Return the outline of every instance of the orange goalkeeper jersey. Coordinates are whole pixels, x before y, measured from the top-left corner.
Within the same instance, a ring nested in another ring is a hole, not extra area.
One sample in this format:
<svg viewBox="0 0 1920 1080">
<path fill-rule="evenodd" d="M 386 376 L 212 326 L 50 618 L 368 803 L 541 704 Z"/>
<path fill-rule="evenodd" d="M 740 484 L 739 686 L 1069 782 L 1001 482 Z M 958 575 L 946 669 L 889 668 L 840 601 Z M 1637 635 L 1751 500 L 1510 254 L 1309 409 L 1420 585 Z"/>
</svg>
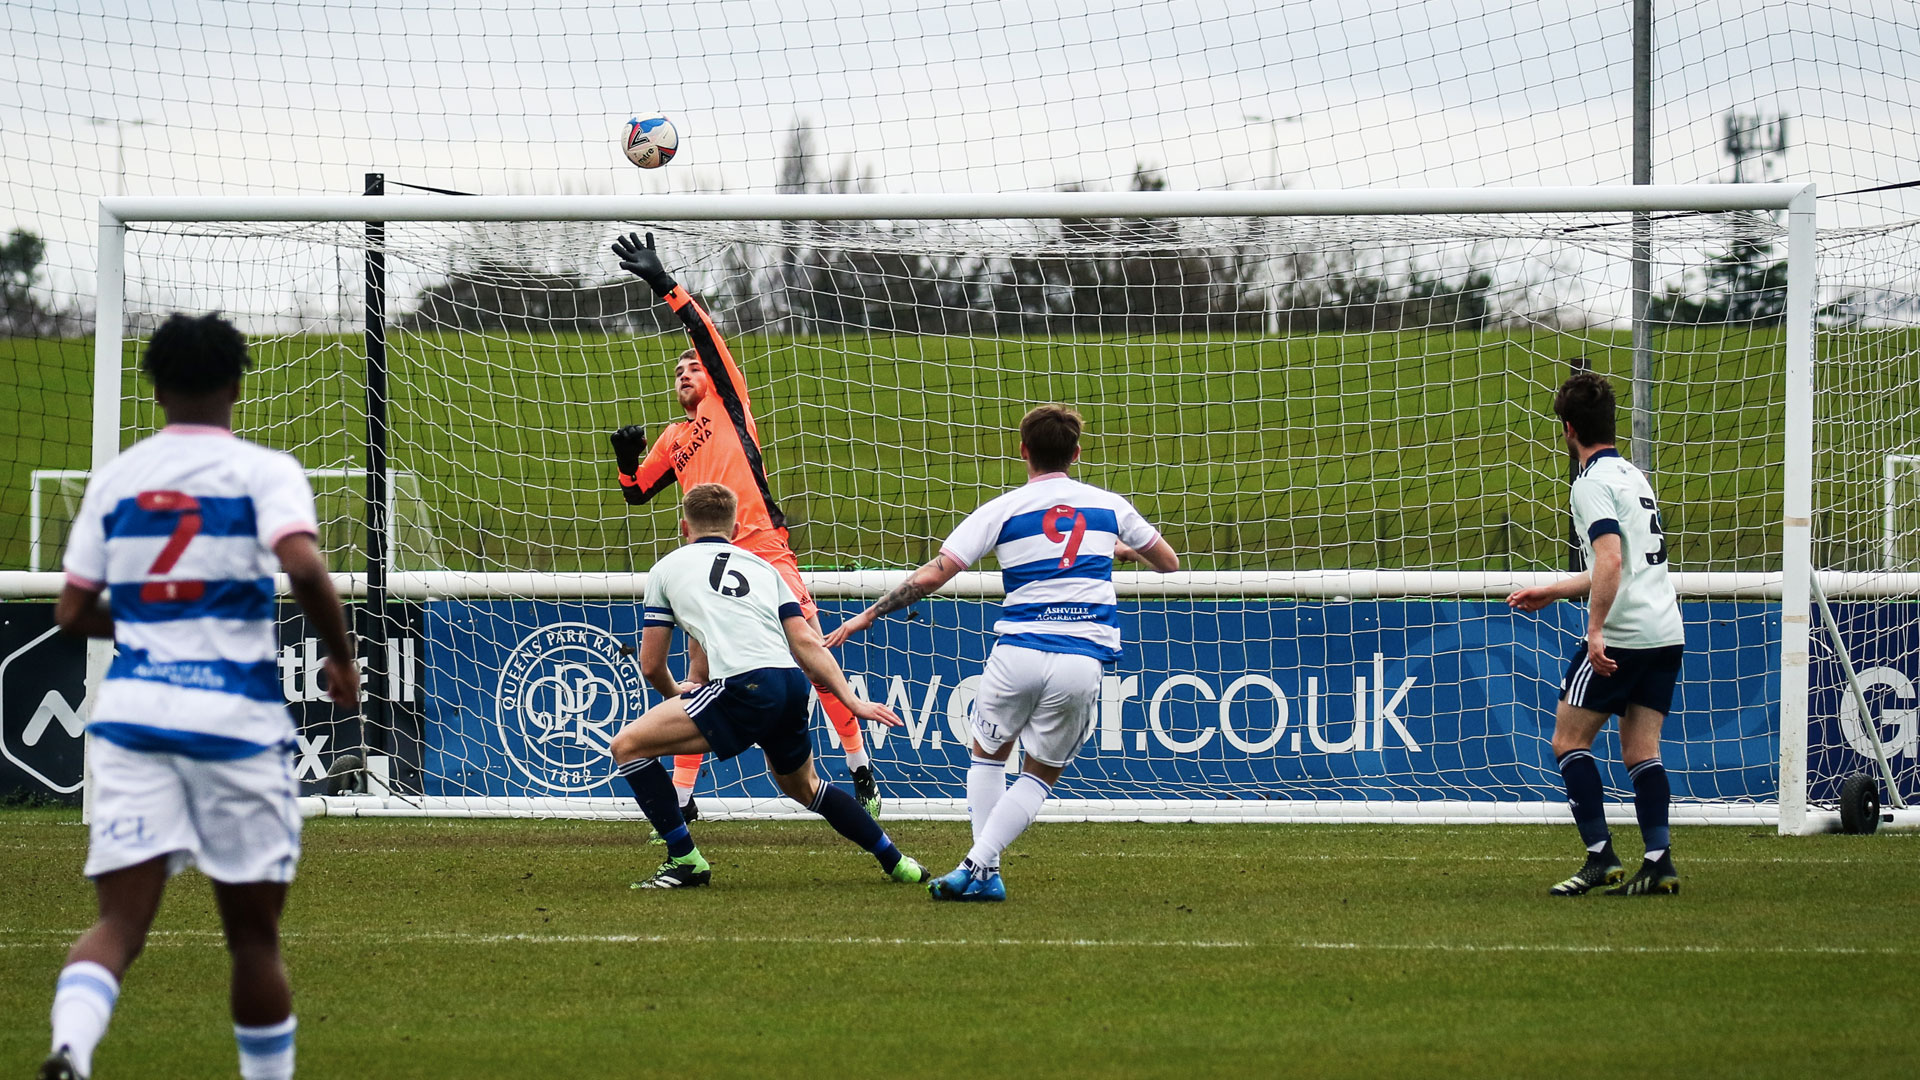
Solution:
<svg viewBox="0 0 1920 1080">
<path fill-rule="evenodd" d="M 682 287 L 676 286 L 664 299 L 681 320 L 712 384 L 712 391 L 698 405 L 692 418 L 670 424 L 659 434 L 630 482 L 622 476 L 623 493 L 630 504 L 643 504 L 677 481 L 685 489 L 708 482 L 726 485 L 739 500 L 738 523 L 732 543 L 768 560 L 789 553 L 784 517 L 768 487 L 746 383 L 708 314 Z"/>
</svg>

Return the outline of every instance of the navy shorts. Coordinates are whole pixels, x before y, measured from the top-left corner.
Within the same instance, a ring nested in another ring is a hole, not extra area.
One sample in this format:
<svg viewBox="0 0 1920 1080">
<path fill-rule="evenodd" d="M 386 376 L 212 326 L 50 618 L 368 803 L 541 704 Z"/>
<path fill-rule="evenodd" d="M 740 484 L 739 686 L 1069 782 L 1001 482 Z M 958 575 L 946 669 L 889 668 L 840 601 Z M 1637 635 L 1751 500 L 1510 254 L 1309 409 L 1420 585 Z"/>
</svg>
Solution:
<svg viewBox="0 0 1920 1080">
<path fill-rule="evenodd" d="M 1586 643 L 1583 638 L 1576 646 L 1561 686 L 1560 700 L 1579 708 L 1610 714 L 1624 714 L 1630 706 L 1639 705 L 1663 714 L 1670 712 L 1674 688 L 1681 669 L 1683 645 L 1675 645 L 1642 649 L 1606 647 L 1606 655 L 1619 666 L 1613 675 L 1601 675 L 1590 665 Z"/>
<path fill-rule="evenodd" d="M 681 696 L 682 703 L 718 759 L 725 760 L 738 755 L 753 745 L 762 747 L 771 770 L 779 775 L 795 772 L 810 759 L 812 750 L 808 732 L 810 683 L 797 668 L 761 668 L 713 680 Z"/>
</svg>

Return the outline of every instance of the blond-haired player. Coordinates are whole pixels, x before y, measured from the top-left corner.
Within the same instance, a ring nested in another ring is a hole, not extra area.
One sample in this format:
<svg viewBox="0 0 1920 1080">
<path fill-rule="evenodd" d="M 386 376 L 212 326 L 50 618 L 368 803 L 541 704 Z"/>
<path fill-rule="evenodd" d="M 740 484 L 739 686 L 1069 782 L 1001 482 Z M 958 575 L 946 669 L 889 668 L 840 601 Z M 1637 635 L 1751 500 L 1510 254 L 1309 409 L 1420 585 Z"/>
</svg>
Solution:
<svg viewBox="0 0 1920 1080">
<path fill-rule="evenodd" d="M 758 745 L 781 792 L 826 819 L 838 833 L 872 854 L 892 881 L 917 884 L 927 878 L 922 866 L 901 852 L 853 796 L 820 780 L 815 774 L 808 731 L 809 679 L 844 705 L 853 716 L 892 727 L 902 722 L 887 706 L 856 699 L 839 666 L 804 615 L 784 577 L 765 560 L 729 540 L 736 530 L 736 498 L 724 484 L 701 484 L 688 490 L 683 500 L 682 547 L 661 559 L 648 573 L 640 657 L 641 672 L 666 698 L 617 733 L 609 748 L 618 770 L 669 851 L 652 879 L 634 884 L 636 888 L 673 888 L 707 885 L 711 867 L 695 846 L 659 757 L 714 752 L 722 761 Z M 704 649 L 709 679 L 684 691 L 668 672 L 667 658 L 676 626 Z"/>
</svg>

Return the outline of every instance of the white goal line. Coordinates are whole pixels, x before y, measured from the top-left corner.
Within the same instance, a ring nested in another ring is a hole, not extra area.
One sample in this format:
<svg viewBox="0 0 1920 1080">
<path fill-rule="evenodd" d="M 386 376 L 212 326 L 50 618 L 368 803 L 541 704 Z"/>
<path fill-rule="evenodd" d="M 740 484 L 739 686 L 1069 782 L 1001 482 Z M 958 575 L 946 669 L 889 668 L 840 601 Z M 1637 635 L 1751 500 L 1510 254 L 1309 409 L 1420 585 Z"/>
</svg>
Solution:
<svg viewBox="0 0 1920 1080">
<path fill-rule="evenodd" d="M 1049 800 L 1039 820 L 1055 822 L 1124 821 L 1150 823 L 1426 825 L 1514 824 L 1563 826 L 1571 819 L 1565 803 L 1444 800 L 1336 800 L 1058 798 Z M 511 818 L 561 818 L 587 820 L 644 820 L 631 799 L 598 797 L 405 796 L 369 794 L 301 797 L 298 801 L 303 817 L 486 819 Z M 1778 802 L 1724 803 L 1679 801 L 1671 807 L 1671 821 L 1677 825 L 1781 827 L 1782 819 Z M 701 806 L 716 820 L 812 819 L 813 814 L 788 801 L 774 798 L 702 797 Z M 888 798 L 889 820 L 968 820 L 965 800 L 946 798 Z M 1801 835 L 1838 832 L 1842 828 L 1838 811 L 1805 811 L 1786 831 Z M 1920 830 L 1920 809 L 1883 811 L 1884 829 Z M 1605 814 L 1610 823 L 1623 826 L 1636 823 L 1632 804 L 1608 803 Z"/>
<path fill-rule="evenodd" d="M 1136 598 L 1313 599 L 1337 601 L 1371 599 L 1497 600 L 1520 588 L 1549 584 L 1567 576 L 1562 572 L 1352 570 L 1348 571 L 1185 571 L 1164 575 L 1147 572 L 1115 572 L 1114 581 L 1118 594 Z M 645 573 L 576 573 L 401 571 L 387 575 L 387 593 L 392 600 L 479 599 L 534 599 L 641 600 L 647 583 Z M 1783 574 L 1753 572 L 1675 572 L 1671 577 L 1678 594 L 1689 599 L 1777 601 L 1782 597 Z M 1920 596 L 1920 573 L 1819 571 L 1820 588 L 1832 600 L 1910 600 Z M 803 573 L 817 599 L 876 599 L 904 582 L 911 572 L 902 570 Z M 0 571 L 0 599 L 51 599 L 59 595 L 64 579 L 60 572 Z M 947 598 L 994 599 L 1004 596 L 998 572 L 963 572 L 934 595 Z M 332 574 L 336 588 L 344 597 L 365 597 L 366 575 L 346 572 Z M 283 575 L 277 580 L 281 594 L 289 592 Z"/>
<path fill-rule="evenodd" d="M 1050 799 L 1039 815 L 1043 822 L 1127 821 L 1148 823 L 1321 824 L 1566 824 L 1572 819 L 1564 803 L 1445 800 L 1335 800 L 1066 798 Z M 304 817 L 391 818 L 563 818 L 587 820 L 645 820 L 632 799 L 604 797 L 400 796 L 400 795 L 303 796 L 298 802 Z M 1689 825 L 1775 826 L 1779 818 L 1775 803 L 1698 803 L 1681 801 L 1670 809 L 1673 823 Z M 814 820 L 816 815 L 783 798 L 701 797 L 703 821 L 710 812 L 713 820 Z M 968 812 L 962 798 L 888 798 L 888 820 L 968 820 Z M 1635 822 L 1632 804 L 1608 804 L 1607 819 L 1622 826 Z"/>
</svg>

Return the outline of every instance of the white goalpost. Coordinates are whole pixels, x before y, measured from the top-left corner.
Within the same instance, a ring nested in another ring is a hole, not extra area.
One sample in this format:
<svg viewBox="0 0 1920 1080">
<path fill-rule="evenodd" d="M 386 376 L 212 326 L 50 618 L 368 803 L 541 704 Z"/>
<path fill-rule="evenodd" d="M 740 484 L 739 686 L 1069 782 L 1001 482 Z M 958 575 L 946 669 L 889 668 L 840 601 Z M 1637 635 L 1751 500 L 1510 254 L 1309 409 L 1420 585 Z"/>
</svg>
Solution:
<svg viewBox="0 0 1920 1080">
<path fill-rule="evenodd" d="M 1181 574 L 1116 573 L 1129 647 L 1049 817 L 1301 821 L 1567 821 L 1547 736 L 1577 612 L 1507 613 L 1505 594 L 1567 573 L 1566 458 L 1548 407 L 1558 382 L 1578 366 L 1618 376 L 1623 440 L 1630 408 L 1651 410 L 1654 442 L 1627 448 L 1660 495 L 1689 629 L 1688 659 L 1667 734 L 1677 822 L 1764 823 L 1792 833 L 1832 827 L 1809 744 L 1814 661 L 1816 214 L 1811 185 L 1747 184 L 1546 189 L 603 197 L 126 197 L 101 200 L 93 469 L 157 422 L 130 382 L 135 320 L 165 306 L 224 307 L 248 328 L 256 356 L 241 433 L 324 462 L 358 459 L 377 407 L 387 467 L 411 475 L 435 551 L 386 525 L 391 557 L 370 568 L 335 563 L 344 594 L 382 596 L 418 644 L 417 700 L 368 711 L 389 784 L 384 794 L 314 795 L 309 813 L 633 815 L 601 756 L 611 729 L 645 705 L 631 653 L 646 566 L 672 546 L 673 493 L 631 512 L 614 487 L 605 431 L 677 420 L 662 374 L 685 337 L 603 254 L 614 234 L 653 230 L 668 266 L 713 313 L 749 381 L 773 489 L 828 627 L 898 582 L 972 506 L 1015 482 L 1007 430 L 1029 404 L 1063 399 L 1088 414 L 1087 478 L 1130 495 L 1189 558 Z M 896 705 L 908 726 L 870 737 L 892 816 L 964 817 L 965 720 L 1001 587 L 998 573 L 976 567 L 907 619 L 886 619 L 841 658 L 860 691 Z M 1630 386 L 1628 248 L 1639 236 L 1666 277 L 1700 264 L 1731 229 L 1778 245 L 1787 272 L 1777 317 L 1735 332 L 1663 329 L 1660 394 Z M 285 282 L 376 248 L 385 267 L 374 324 L 387 398 L 367 405 L 362 344 L 286 314 Z M 703 811 L 786 814 L 751 753 L 702 777 Z M 1920 593 L 1920 577 L 1887 564 L 1821 570 L 1826 597 L 1859 605 L 1904 604 Z M 1616 746 L 1608 796 L 1632 820 Z M 1893 457 L 1884 459 L 1891 559 Z M 822 766 L 838 764 L 821 724 Z"/>
</svg>

